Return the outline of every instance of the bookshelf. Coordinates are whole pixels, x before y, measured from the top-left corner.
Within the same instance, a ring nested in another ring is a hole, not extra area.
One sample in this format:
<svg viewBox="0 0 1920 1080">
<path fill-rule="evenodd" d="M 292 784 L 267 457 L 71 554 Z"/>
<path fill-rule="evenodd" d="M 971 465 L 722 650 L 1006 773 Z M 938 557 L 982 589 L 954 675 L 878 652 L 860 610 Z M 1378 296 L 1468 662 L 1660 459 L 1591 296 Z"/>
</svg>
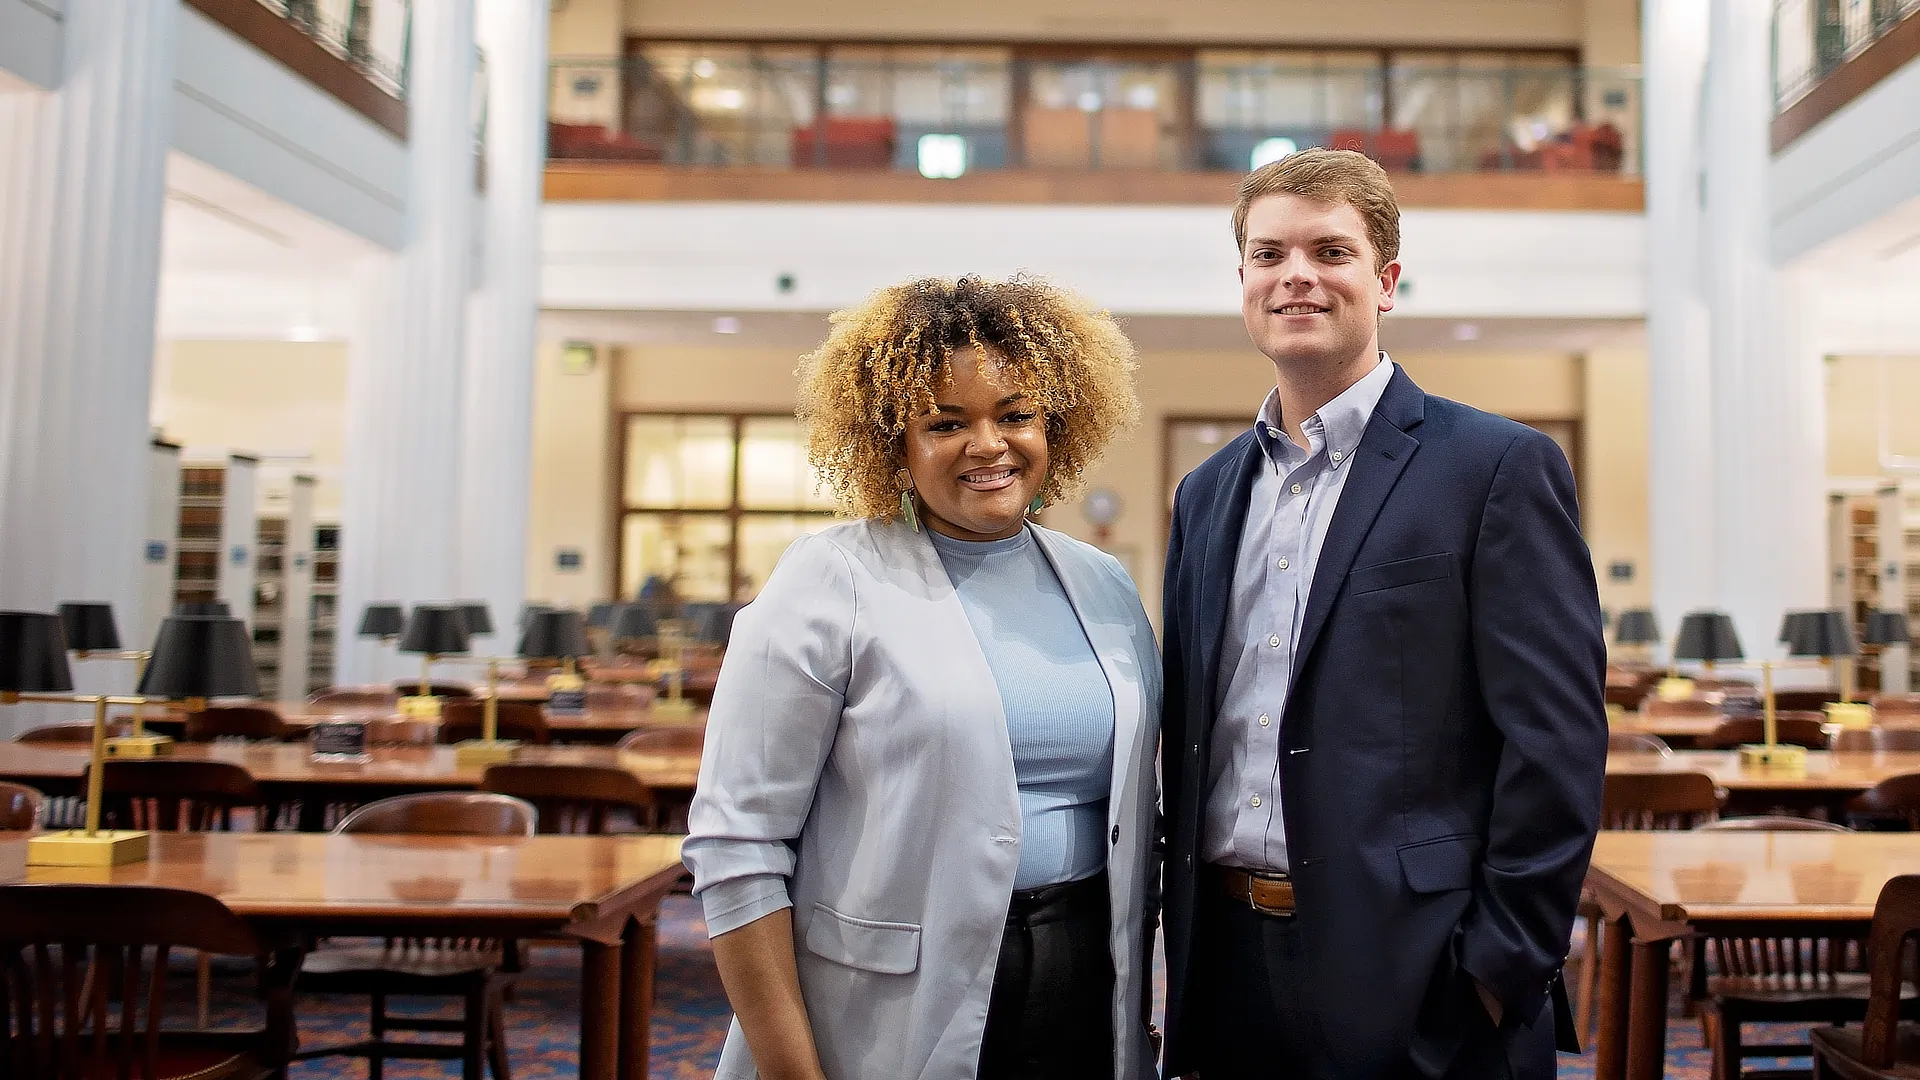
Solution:
<svg viewBox="0 0 1920 1080">
<path fill-rule="evenodd" d="M 232 453 L 222 458 L 184 457 L 179 471 L 180 488 L 173 597 L 175 603 L 222 601 L 228 604 L 232 616 L 250 624 L 253 616 L 255 553 L 257 542 L 255 494 L 257 458 Z"/>
</svg>

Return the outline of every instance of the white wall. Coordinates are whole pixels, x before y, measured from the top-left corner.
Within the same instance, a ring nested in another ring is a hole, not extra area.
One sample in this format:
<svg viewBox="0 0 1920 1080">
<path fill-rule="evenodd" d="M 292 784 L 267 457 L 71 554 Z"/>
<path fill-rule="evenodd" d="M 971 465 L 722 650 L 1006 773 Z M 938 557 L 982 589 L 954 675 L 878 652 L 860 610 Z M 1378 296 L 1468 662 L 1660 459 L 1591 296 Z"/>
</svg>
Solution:
<svg viewBox="0 0 1920 1080">
<path fill-rule="evenodd" d="M 1771 173 L 1772 250 L 1777 262 L 1786 262 L 1875 219 L 1920 196 L 1920 60 L 1911 61 L 1801 137 L 1775 158 Z M 1906 237 L 1887 236 L 1889 243 Z"/>
<path fill-rule="evenodd" d="M 66 0 L 0 0 L 0 92 L 5 92 L 8 75 L 40 89 L 53 89 L 59 81 L 62 51 L 62 28 Z"/>
<path fill-rule="evenodd" d="M 920 275 L 1005 274 L 1025 268 L 1077 289 L 1112 310 L 1136 314 L 1238 314 L 1239 299 L 1228 207 L 1122 207 L 760 203 L 549 203 L 544 210 L 542 307 L 553 309 L 825 310 L 853 303 L 876 287 Z M 1403 254 L 1410 284 L 1398 310 L 1404 315 L 1439 317 L 1634 317 L 1644 312 L 1643 219 L 1639 214 L 1412 210 L 1403 214 Z M 796 287 L 783 294 L 776 285 L 781 274 L 793 274 Z"/>
<path fill-rule="evenodd" d="M 180 14 L 175 79 L 174 148 L 299 209 L 386 248 L 398 250 L 405 242 L 405 198 L 409 164 L 407 144 L 191 8 L 183 6 Z"/>
</svg>

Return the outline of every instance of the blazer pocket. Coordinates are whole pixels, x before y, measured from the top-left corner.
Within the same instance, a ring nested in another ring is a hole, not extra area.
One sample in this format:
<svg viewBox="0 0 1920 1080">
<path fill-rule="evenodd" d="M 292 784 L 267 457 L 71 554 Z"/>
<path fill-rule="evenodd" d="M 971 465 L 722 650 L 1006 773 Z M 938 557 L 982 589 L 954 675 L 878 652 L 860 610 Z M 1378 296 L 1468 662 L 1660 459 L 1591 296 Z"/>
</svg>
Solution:
<svg viewBox="0 0 1920 1080">
<path fill-rule="evenodd" d="M 922 928 L 917 924 L 874 921 L 846 915 L 816 901 L 813 918 L 808 926 L 805 943 L 809 951 L 828 960 L 850 967 L 882 974 L 907 974 L 917 969 Z"/>
<path fill-rule="evenodd" d="M 1348 589 L 1351 594 L 1374 592 L 1452 576 L 1455 557 L 1450 551 L 1431 554 L 1353 569 L 1348 576 Z"/>
<path fill-rule="evenodd" d="M 1417 895 L 1472 888 L 1474 871 L 1481 844 L 1478 835 L 1467 834 L 1440 838 L 1400 847 L 1397 852 L 1404 879 L 1409 889 Z"/>
</svg>

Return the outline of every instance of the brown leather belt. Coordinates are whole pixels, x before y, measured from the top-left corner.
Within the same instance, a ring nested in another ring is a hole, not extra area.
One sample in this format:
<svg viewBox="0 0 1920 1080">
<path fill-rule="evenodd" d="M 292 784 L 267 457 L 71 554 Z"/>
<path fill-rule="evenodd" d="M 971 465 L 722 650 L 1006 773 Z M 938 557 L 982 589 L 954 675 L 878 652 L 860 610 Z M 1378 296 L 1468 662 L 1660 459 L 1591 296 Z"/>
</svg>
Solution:
<svg viewBox="0 0 1920 1080">
<path fill-rule="evenodd" d="M 1279 917 L 1292 917 L 1296 912 L 1293 882 L 1284 873 L 1256 873 L 1233 867 L 1209 863 L 1206 867 L 1208 875 L 1215 887 L 1219 889 L 1232 901 L 1247 904 L 1256 912 Z"/>
</svg>

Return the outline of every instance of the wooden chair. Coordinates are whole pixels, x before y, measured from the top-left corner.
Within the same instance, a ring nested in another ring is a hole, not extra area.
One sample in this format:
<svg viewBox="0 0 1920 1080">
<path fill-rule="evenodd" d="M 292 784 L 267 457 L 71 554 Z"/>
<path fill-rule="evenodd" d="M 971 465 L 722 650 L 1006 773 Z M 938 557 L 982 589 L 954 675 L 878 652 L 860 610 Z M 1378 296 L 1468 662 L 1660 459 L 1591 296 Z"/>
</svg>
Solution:
<svg viewBox="0 0 1920 1080">
<path fill-rule="evenodd" d="M 307 705 L 309 713 L 350 716 L 389 716 L 397 710 L 398 694 L 389 686 L 348 686 L 327 688 L 309 695 Z"/>
<path fill-rule="evenodd" d="M 367 736 L 369 745 L 395 746 L 431 746 L 439 740 L 440 726 L 432 721 L 407 718 L 382 717 L 367 720 Z"/>
<path fill-rule="evenodd" d="M 1721 716 L 1721 709 L 1717 703 L 1698 697 L 1674 700 L 1665 700 L 1650 692 L 1641 702 L 1639 711 L 1646 718 L 1692 718 Z"/>
<path fill-rule="evenodd" d="M 12 1022 L 0 1022 L 0 1074 L 25 1078 L 140 1077 L 144 1080 L 259 1080 L 282 1075 L 294 1045 L 293 980 L 300 963 L 296 943 L 264 938 L 213 897 L 193 892 L 140 885 L 0 885 L 0 1014 Z M 254 1030 L 192 1031 L 165 1027 L 167 956 L 174 948 L 255 959 L 260 965 L 260 994 L 265 1006 L 264 1026 Z"/>
<path fill-rule="evenodd" d="M 36 789 L 15 783 L 0 782 L 0 831 L 26 831 L 34 829 L 39 822 L 44 802 L 44 796 Z"/>
<path fill-rule="evenodd" d="M 1837 752 L 1901 752 L 1920 751 L 1920 727 L 1908 725 L 1876 725 L 1866 728 L 1848 728 L 1837 731 L 1833 736 L 1831 749 Z"/>
<path fill-rule="evenodd" d="M 1816 713 L 1778 712 L 1776 716 L 1776 735 L 1778 743 L 1822 750 L 1828 749 L 1828 739 L 1824 726 L 1824 717 Z M 1703 748 L 1731 749 L 1741 745 L 1759 743 L 1764 740 L 1764 722 L 1758 715 L 1728 718 L 1700 742 Z"/>
<path fill-rule="evenodd" d="M 1705 938 L 1700 951 L 1712 969 L 1701 984 L 1703 1027 L 1713 1052 L 1712 1076 L 1719 1080 L 1738 1080 L 1743 1060 L 1756 1057 L 1798 1057 L 1810 1052 L 1805 1044 L 1745 1045 L 1742 1025 L 1768 1022 L 1800 1024 L 1857 1022 L 1866 1014 L 1867 982 L 1859 961 L 1861 943 L 1857 935 L 1728 935 Z M 1847 832 L 1848 828 L 1834 823 L 1795 817 L 1755 817 L 1720 820 L 1699 826 L 1696 831 Z"/>
<path fill-rule="evenodd" d="M 188 713 L 183 738 L 187 742 L 210 742 L 220 739 L 244 739 L 250 741 L 273 742 L 285 741 L 289 734 L 289 729 L 278 713 L 272 709 L 258 706 L 221 706 Z"/>
<path fill-rule="evenodd" d="M 1614 732 L 1609 735 L 1608 754 L 1656 754 L 1663 757 L 1671 756 L 1672 750 L 1662 738 L 1651 734 L 1630 732 Z"/>
<path fill-rule="evenodd" d="M 1825 705 L 1839 700 L 1838 691 L 1833 689 L 1787 689 L 1775 691 L 1775 702 L 1777 710 L 1820 713 Z"/>
<path fill-rule="evenodd" d="M 1920 831 L 1920 773 L 1908 773 L 1885 779 L 1847 802 L 1845 809 L 1848 819 L 1856 824 L 1896 822 L 1902 824 L 1907 831 Z"/>
<path fill-rule="evenodd" d="M 105 761 L 102 779 L 103 817 L 112 821 L 113 827 L 165 831 L 232 831 L 234 810 L 260 808 L 264 798 L 250 773 L 241 766 L 230 762 L 162 759 Z"/>
<path fill-rule="evenodd" d="M 1920 693 L 1877 693 L 1869 701 L 1877 717 L 1895 714 L 1910 716 L 1920 714 Z M 1898 722 L 1910 723 L 1915 721 L 1903 720 Z"/>
<path fill-rule="evenodd" d="M 300 979 L 304 992 L 364 995 L 370 999 L 369 1038 L 360 1042 L 301 1050 L 295 1057 L 350 1056 L 367 1058 L 370 1077 L 380 1078 L 386 1058 L 462 1060 L 463 1078 L 478 1080 L 484 1057 L 496 1080 L 511 1080 L 502 1001 L 511 978 L 501 971 L 509 955 L 504 943 L 494 940 L 389 939 L 381 946 L 320 946 L 307 956 Z M 535 834 L 536 810 L 526 802 L 497 794 L 466 792 L 434 792 L 394 797 L 364 805 L 340 822 L 334 831 L 341 834 L 525 837 Z M 388 1015 L 386 998 L 394 994 L 462 998 L 465 1012 L 460 1020 Z M 392 1041 L 387 1032 L 461 1031 L 461 1044 Z"/>
<path fill-rule="evenodd" d="M 682 727 L 661 727 L 640 729 L 629 733 L 618 742 L 618 749 L 635 753 L 670 754 L 700 753 L 704 747 L 705 725 L 690 725 Z"/>
<path fill-rule="evenodd" d="M 651 791 L 631 773 L 617 766 L 514 763 L 490 765 L 482 776 L 482 789 L 523 799 L 537 807 L 539 831 L 544 834 L 571 833 L 602 834 L 608 831 L 610 813 L 619 810 L 630 811 L 638 827 L 649 829 L 658 818 L 658 805 Z"/>
<path fill-rule="evenodd" d="M 588 711 L 613 710 L 643 710 L 650 706 L 657 696 L 655 688 L 648 684 L 589 682 L 585 688 Z"/>
<path fill-rule="evenodd" d="M 93 723 L 90 719 L 50 723 L 32 728 L 17 734 L 13 741 L 24 744 L 58 746 L 89 746 L 92 739 Z M 131 725 L 125 722 L 109 721 L 106 731 L 108 737 L 131 734 Z"/>
<path fill-rule="evenodd" d="M 530 702 L 502 701 L 497 703 L 496 730 L 498 738 L 515 740 L 534 745 L 548 745 L 551 740 L 551 733 L 542 706 Z M 484 701 L 454 699 L 443 703 L 439 738 L 444 743 L 451 744 L 482 737 L 484 719 Z"/>
<path fill-rule="evenodd" d="M 1911 1003 L 1911 987 L 1904 975 L 1909 940 L 1920 934 L 1920 875 L 1903 875 L 1888 879 L 1877 899 L 1867 947 L 1868 973 L 1868 996 L 1863 1024 L 1847 1027 L 1816 1027 L 1809 1032 L 1816 1080 L 1909 1080 L 1920 1075 L 1920 1026 L 1898 1022 Z"/>
</svg>

